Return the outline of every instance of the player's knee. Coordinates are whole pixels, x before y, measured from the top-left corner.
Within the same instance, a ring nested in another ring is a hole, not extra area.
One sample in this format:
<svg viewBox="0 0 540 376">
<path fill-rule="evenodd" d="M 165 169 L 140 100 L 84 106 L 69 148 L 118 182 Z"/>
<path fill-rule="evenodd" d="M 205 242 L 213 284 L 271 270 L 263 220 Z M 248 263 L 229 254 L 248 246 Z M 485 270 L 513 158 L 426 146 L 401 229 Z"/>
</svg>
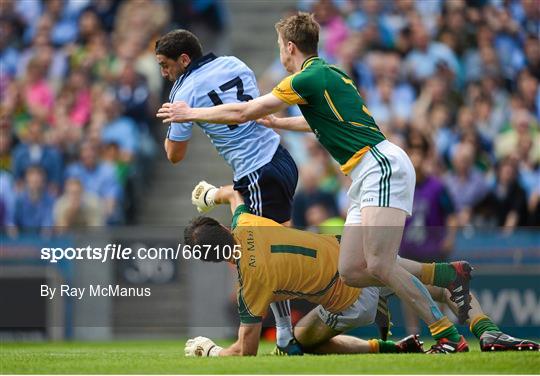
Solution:
<svg viewBox="0 0 540 376">
<path fill-rule="evenodd" d="M 367 272 L 373 277 L 384 283 L 388 281 L 390 274 L 392 271 L 392 265 L 389 265 L 381 259 L 377 258 L 373 258 L 367 261 Z"/>
<path fill-rule="evenodd" d="M 352 266 L 348 265 L 343 266 L 341 264 L 338 268 L 338 270 L 341 281 L 347 285 L 351 286 L 357 278 L 357 273 Z"/>
</svg>

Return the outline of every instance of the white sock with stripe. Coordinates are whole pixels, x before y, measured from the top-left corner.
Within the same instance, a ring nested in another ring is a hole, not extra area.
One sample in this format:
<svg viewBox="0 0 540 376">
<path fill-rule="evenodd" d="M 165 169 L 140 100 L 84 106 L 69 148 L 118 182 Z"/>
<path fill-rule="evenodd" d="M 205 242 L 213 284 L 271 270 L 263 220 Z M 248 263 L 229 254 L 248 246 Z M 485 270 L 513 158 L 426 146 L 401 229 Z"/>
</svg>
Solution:
<svg viewBox="0 0 540 376">
<path fill-rule="evenodd" d="M 271 308 L 274 315 L 275 320 L 276 324 L 276 341 L 278 346 L 282 347 L 286 347 L 290 341 L 293 337 L 292 325 L 290 311 L 290 303 L 288 300 L 286 301 L 275 302 L 271 303 Z"/>
</svg>

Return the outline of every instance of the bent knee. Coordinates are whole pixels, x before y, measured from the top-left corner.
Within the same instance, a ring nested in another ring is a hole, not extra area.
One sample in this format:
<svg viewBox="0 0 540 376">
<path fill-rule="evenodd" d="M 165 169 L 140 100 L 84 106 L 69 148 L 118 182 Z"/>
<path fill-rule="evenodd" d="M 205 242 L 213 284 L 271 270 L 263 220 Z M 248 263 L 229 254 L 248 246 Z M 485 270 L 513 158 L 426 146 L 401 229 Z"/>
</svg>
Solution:
<svg viewBox="0 0 540 376">
<path fill-rule="evenodd" d="M 367 272 L 373 277 L 384 283 L 388 281 L 389 277 L 392 272 L 394 266 L 393 264 L 389 264 L 380 259 L 376 258 L 377 259 L 368 260 L 367 265 Z"/>
<path fill-rule="evenodd" d="M 341 281 L 346 284 L 346 285 L 355 287 L 355 285 L 357 282 L 366 271 L 365 267 L 361 268 L 356 268 L 349 265 L 347 266 L 341 267 L 338 269 Z"/>
</svg>

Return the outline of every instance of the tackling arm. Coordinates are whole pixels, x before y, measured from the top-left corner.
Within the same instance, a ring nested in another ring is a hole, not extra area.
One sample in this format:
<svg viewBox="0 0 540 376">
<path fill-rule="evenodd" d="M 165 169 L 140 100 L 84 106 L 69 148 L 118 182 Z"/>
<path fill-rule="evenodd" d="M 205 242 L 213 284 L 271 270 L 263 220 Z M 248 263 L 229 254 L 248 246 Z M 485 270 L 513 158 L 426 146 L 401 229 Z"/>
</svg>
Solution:
<svg viewBox="0 0 540 376">
<path fill-rule="evenodd" d="M 310 132 L 312 131 L 309 125 L 303 116 L 289 117 L 283 118 L 279 118 L 272 115 L 269 115 L 265 117 L 257 120 L 257 122 L 269 128 L 280 129 L 301 132 Z"/>
<path fill-rule="evenodd" d="M 216 204 L 225 204 L 229 203 L 230 205 L 231 212 L 234 213 L 237 207 L 244 203 L 243 197 L 238 192 L 234 190 L 232 185 L 229 185 L 218 188 L 204 181 L 200 181 L 195 187 L 192 192 L 192 202 L 197 208 L 200 213 L 204 213 L 213 209 Z"/>
<path fill-rule="evenodd" d="M 217 191 L 215 195 L 214 202 L 217 204 L 230 204 L 230 209 L 233 214 L 237 207 L 245 203 L 240 193 L 234 190 L 232 185 L 228 185 L 226 186 L 220 187 Z"/>
<path fill-rule="evenodd" d="M 210 123 L 229 124 L 239 124 L 244 123 L 250 120 L 255 120 L 262 117 L 279 111 L 289 106 L 272 94 L 267 94 L 247 102 L 225 104 L 212 107 L 200 108 L 192 108 L 186 103 L 182 101 L 171 103 L 166 103 L 158 110 L 157 117 L 162 119 L 164 123 L 175 122 L 188 122 L 193 121 Z"/>
</svg>

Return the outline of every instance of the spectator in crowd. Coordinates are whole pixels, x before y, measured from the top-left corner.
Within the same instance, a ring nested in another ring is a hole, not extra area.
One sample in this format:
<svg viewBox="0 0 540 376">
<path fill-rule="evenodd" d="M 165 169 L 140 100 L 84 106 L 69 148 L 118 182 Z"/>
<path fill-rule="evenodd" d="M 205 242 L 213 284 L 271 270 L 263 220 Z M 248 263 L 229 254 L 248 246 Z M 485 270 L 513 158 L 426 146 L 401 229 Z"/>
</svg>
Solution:
<svg viewBox="0 0 540 376">
<path fill-rule="evenodd" d="M 367 1 L 357 2 L 358 6 L 353 8 L 347 22 L 352 30 L 361 31 L 365 36 L 366 47 L 373 49 L 386 49 L 393 46 L 394 38 L 393 32 L 387 18 L 381 15 L 382 3 L 376 0 L 365 0 Z"/>
<path fill-rule="evenodd" d="M 322 173 L 315 164 L 307 164 L 300 169 L 300 181 L 301 187 L 295 195 L 292 211 L 292 223 L 295 227 L 303 229 L 307 227 L 309 224 L 306 217 L 308 208 L 312 207 L 314 205 L 320 205 L 328 211 L 328 216 L 334 216 L 338 214 L 337 207 L 334 196 L 331 193 L 323 191 L 319 186 Z"/>
<path fill-rule="evenodd" d="M 0 12 L 0 27 L 2 38 L 0 38 L 0 65 L 2 69 L 0 73 L 2 80 L 2 87 L 0 87 L 0 93 L 3 93 L 5 89 L 4 85 L 4 81 L 10 81 L 16 76 L 17 68 L 19 62 L 20 54 L 17 48 L 17 29 L 21 26 L 21 22 L 16 15 L 9 9 L 2 9 Z M 2 2 L 2 4 L 6 3 L 6 6 L 10 2 Z"/>
<path fill-rule="evenodd" d="M 25 103 L 26 109 L 31 116 L 43 122 L 50 122 L 54 104 L 54 92 L 52 87 L 48 82 L 46 78 L 46 73 L 48 65 L 48 61 L 42 56 L 36 56 L 28 63 L 26 75 L 21 87 L 22 93 Z"/>
<path fill-rule="evenodd" d="M 320 48 L 326 58 L 331 61 L 335 61 L 337 54 L 337 49 L 343 41 L 347 38 L 348 32 L 346 24 L 333 1 L 331 0 L 319 0 L 312 5 L 312 11 L 316 20 L 321 25 L 320 36 Z"/>
<path fill-rule="evenodd" d="M 93 8 L 88 7 L 83 11 L 79 17 L 78 22 L 78 34 L 76 44 L 85 45 L 97 34 L 100 34 L 104 32 L 101 20 L 96 12 Z"/>
<path fill-rule="evenodd" d="M 11 175 L 8 171 L 0 170 L 0 228 L 3 231 L 9 227 L 13 228 L 14 220 L 14 215 L 15 201 L 16 197 L 14 183 Z"/>
<path fill-rule="evenodd" d="M 341 235 L 345 221 L 342 217 L 336 215 L 332 217 L 330 211 L 323 203 L 314 203 L 307 208 L 306 213 L 306 223 L 307 225 L 306 230 L 311 232 L 327 234 Z"/>
<path fill-rule="evenodd" d="M 455 148 L 452 158 L 452 163 L 453 171 L 448 173 L 444 178 L 445 185 L 449 192 L 451 198 L 455 205 L 459 225 L 467 225 L 470 221 L 471 209 L 486 195 L 488 188 L 484 175 L 479 170 L 474 167 L 474 161 L 475 151 L 473 146 L 469 143 L 460 143 Z"/>
<path fill-rule="evenodd" d="M 412 216 L 407 219 L 400 251 L 400 256 L 422 262 L 445 262 L 452 251 L 457 228 L 457 219 L 455 213 L 454 204 L 450 195 L 442 180 L 433 173 L 435 161 L 433 161 L 434 157 L 427 138 L 416 130 L 411 130 L 407 139 L 407 152 L 413 164 L 416 174 L 416 184 Z"/>
<path fill-rule="evenodd" d="M 55 46 L 62 46 L 70 42 L 75 41 L 78 31 L 77 19 L 78 13 L 69 12 L 69 7 L 66 7 L 65 1 L 61 0 L 48 0 L 43 3 L 43 12 L 37 25 L 37 31 L 38 33 L 41 26 L 46 22 L 52 41 Z M 35 24 L 29 24 L 26 36 L 29 39 L 33 37 L 36 33 L 36 29 Z"/>
<path fill-rule="evenodd" d="M 526 67 L 531 74 L 531 75 L 535 77 L 537 81 L 540 81 L 540 40 L 537 34 L 532 34 L 527 37 L 525 44 L 524 53 L 525 51 L 524 67 Z"/>
<path fill-rule="evenodd" d="M 21 186 L 25 178 L 26 170 L 31 166 L 39 165 L 45 173 L 46 185 L 46 189 L 53 195 L 57 195 L 61 187 L 63 176 L 63 162 L 60 152 L 54 147 L 45 144 L 43 126 L 39 120 L 33 120 L 28 127 L 26 134 L 22 142 L 13 150 L 13 173 L 18 186 Z"/>
<path fill-rule="evenodd" d="M 372 115 L 377 121 L 380 127 L 386 124 L 393 124 L 393 129 L 403 130 L 406 126 L 407 121 L 409 120 L 414 99 L 414 94 L 411 88 L 406 86 L 396 87 L 395 82 L 388 78 L 380 78 L 376 85 L 376 89 L 368 94 L 367 104 Z"/>
<path fill-rule="evenodd" d="M 102 200 L 104 207 L 104 212 L 107 223 L 110 224 L 120 223 L 122 220 L 121 206 L 123 192 L 114 168 L 110 164 L 106 164 L 99 160 L 98 146 L 88 141 L 87 141 L 80 146 L 80 161 L 69 165 L 66 172 L 66 178 L 77 178 L 81 183 L 84 191 L 96 195 Z"/>
<path fill-rule="evenodd" d="M 11 133 L 9 129 L 0 129 L 0 171 L 11 171 L 12 167 L 12 161 L 11 152 L 13 139 Z"/>
<path fill-rule="evenodd" d="M 117 85 L 113 88 L 118 102 L 123 106 L 123 110 L 124 115 L 137 122 L 139 128 L 146 130 L 150 121 L 148 108 L 149 104 L 150 91 L 145 76 L 137 72 L 134 64 L 130 62 L 126 62 L 120 73 Z"/>
<path fill-rule="evenodd" d="M 47 192 L 45 174 L 44 170 L 38 165 L 34 165 L 26 168 L 24 185 L 21 192 L 17 195 L 15 203 L 13 223 L 8 223 L 8 226 L 13 226 L 16 232 L 50 234 L 52 233 L 53 219 L 52 212 L 55 199 Z"/>
<path fill-rule="evenodd" d="M 112 94 L 106 94 L 101 98 L 100 107 L 100 111 L 104 111 L 104 117 L 105 123 L 101 131 L 101 136 L 102 142 L 107 143 L 113 142 L 119 145 L 121 154 L 121 160 L 128 162 L 132 162 L 136 154 L 139 150 L 139 132 L 136 123 L 130 117 L 123 115 L 123 108 L 117 99 Z"/>
<path fill-rule="evenodd" d="M 421 83 L 436 73 L 438 68 L 445 65 L 450 68 L 455 75 L 458 72 L 459 64 L 454 52 L 448 46 L 443 43 L 431 41 L 428 32 L 422 23 L 416 23 L 411 26 L 413 45 L 413 50 L 407 56 L 405 62 L 405 68 L 413 82 Z"/>
<path fill-rule="evenodd" d="M 95 13 L 102 24 L 105 31 L 109 33 L 113 31 L 116 14 L 120 1 L 114 0 L 96 0 L 98 1 L 93 1 L 88 5 L 86 9 Z"/>
<path fill-rule="evenodd" d="M 517 81 L 517 86 L 518 92 L 523 102 L 524 107 L 532 114 L 537 117 L 540 117 L 540 93 L 539 80 L 534 76 L 526 68 L 519 73 Z"/>
<path fill-rule="evenodd" d="M 504 158 L 512 154 L 518 147 L 520 140 L 531 138 L 533 144 L 540 145 L 540 131 L 538 123 L 530 113 L 526 110 L 522 109 L 514 114 L 511 119 L 511 128 L 497 136 L 495 147 L 495 152 L 498 159 Z M 540 162 L 540 148 L 533 148 L 530 149 L 530 157 L 533 162 L 536 163 Z"/>
<path fill-rule="evenodd" d="M 58 231 L 62 232 L 71 228 L 77 228 L 97 226 L 103 226 L 105 222 L 102 204 L 97 196 L 89 193 L 85 192 L 81 182 L 75 178 L 70 178 L 66 180 L 63 195 L 59 197 L 54 207 L 54 222 L 57 227 Z"/>
<path fill-rule="evenodd" d="M 473 220 L 478 225 L 483 227 L 494 226 L 503 226 L 506 232 L 510 233 L 518 226 L 525 226 L 527 223 L 527 199 L 525 191 L 520 185 L 518 181 L 518 175 L 517 162 L 514 158 L 506 157 L 500 161 L 497 167 L 497 174 L 495 183 L 489 192 L 473 209 Z"/>
</svg>

